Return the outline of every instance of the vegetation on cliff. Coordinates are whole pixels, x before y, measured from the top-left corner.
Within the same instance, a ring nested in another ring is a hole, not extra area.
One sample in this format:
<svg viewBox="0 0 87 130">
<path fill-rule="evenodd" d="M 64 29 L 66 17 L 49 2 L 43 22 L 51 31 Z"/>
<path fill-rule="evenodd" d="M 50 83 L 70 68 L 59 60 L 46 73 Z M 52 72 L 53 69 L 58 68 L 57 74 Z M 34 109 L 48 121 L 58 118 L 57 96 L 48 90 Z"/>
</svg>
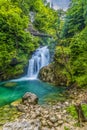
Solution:
<svg viewBox="0 0 87 130">
<path fill-rule="evenodd" d="M 31 55 L 34 50 L 40 45 L 45 45 L 51 43 L 51 39 L 50 41 L 49 38 L 44 38 L 32 36 L 30 32 L 28 30 L 29 25 L 32 24 L 35 29 L 42 33 L 44 33 L 50 35 L 54 38 L 54 44 L 49 45 L 52 49 L 56 42 L 57 43 L 58 43 L 55 50 L 54 61 L 53 65 L 56 78 L 54 78 L 55 80 L 59 79 L 59 74 L 61 78 L 60 80 L 64 77 L 66 86 L 70 86 L 74 83 L 77 83 L 79 87 L 80 86 L 86 86 L 87 84 L 87 56 L 86 58 L 87 52 L 87 37 L 86 39 L 87 31 L 87 11 L 86 6 L 87 2 L 86 1 L 78 0 L 78 2 L 74 1 L 76 0 L 71 0 L 71 2 L 69 8 L 66 12 L 59 10 L 56 11 L 50 8 L 46 1 L 40 0 L 35 0 L 37 1 L 32 0 L 28 0 L 24 1 L 20 0 L 4 0 L 6 1 L 1 0 L 0 3 L 0 56 L 0 80 L 3 79 L 8 79 L 14 77 L 23 73 L 24 66 L 26 66 L 28 59 Z M 31 19 L 31 15 L 32 13 L 32 17 Z"/>
<path fill-rule="evenodd" d="M 87 36 L 86 38 L 87 32 L 87 11 L 86 7 L 87 3 L 86 1 L 78 0 L 79 1 L 72 0 L 69 8 L 66 14 L 66 16 L 64 24 L 61 31 L 59 42 L 56 48 L 55 55 L 55 65 L 60 64 L 64 66 L 64 70 L 63 72 L 66 76 L 68 80 L 67 79 L 67 84 L 68 86 L 74 84 L 72 83 L 76 83 L 79 85 L 77 86 L 82 86 L 86 87 L 87 83 L 87 56 L 86 58 L 87 52 Z"/>
<path fill-rule="evenodd" d="M 35 0 L 37 1 L 31 0 L 24 0 L 26 1 L 18 0 L 0 0 L 0 80 L 5 79 L 13 78 L 23 73 L 24 73 L 23 70 L 26 65 L 31 54 L 41 43 L 41 38 L 32 36 L 29 31 L 27 31 L 29 24 L 32 24 L 38 30 L 42 32 L 47 33 L 51 35 L 55 35 L 55 29 L 54 29 L 56 25 L 54 25 L 55 21 L 58 19 L 56 11 L 50 9 L 48 5 L 46 6 L 45 6 L 43 1 L 41 0 Z M 33 23 L 31 23 L 30 11 L 31 12 L 33 12 L 35 16 L 34 15 L 34 19 Z"/>
<path fill-rule="evenodd" d="M 87 0 L 71 0 L 70 6 L 66 12 L 62 10 L 58 10 L 56 11 L 50 8 L 46 1 L 47 0 L 0 0 L 0 81 L 5 80 L 16 77 L 24 73 L 24 67 L 26 67 L 28 60 L 33 52 L 38 46 L 43 45 L 48 45 L 52 49 L 52 53 L 55 46 L 56 45 L 54 57 L 51 64 L 41 69 L 39 76 L 41 80 L 49 82 L 54 84 L 58 86 L 68 86 L 68 88 L 72 88 L 75 86 L 83 87 L 81 89 L 72 89 L 72 91 L 66 92 L 62 95 L 61 93 L 58 97 L 58 93 L 51 94 L 45 97 L 45 101 L 54 102 L 56 97 L 57 102 L 60 101 L 58 104 L 51 109 L 47 108 L 46 110 L 37 105 L 35 106 L 29 104 L 25 102 L 25 106 L 22 105 L 25 112 L 27 114 L 26 119 L 28 118 L 28 121 L 37 117 L 41 119 L 44 126 L 44 123 L 51 128 L 54 123 L 55 129 L 57 125 L 59 126 L 65 123 L 71 123 L 71 118 L 67 118 L 67 112 L 71 113 L 72 117 L 73 115 L 76 120 L 78 118 L 79 123 L 86 121 L 87 114 L 86 109 L 87 111 L 87 95 L 86 90 L 82 89 L 84 87 L 87 87 Z M 0 120 L 2 126 L 6 121 L 4 120 L 12 121 L 16 118 L 18 118 L 21 113 L 17 113 L 15 108 L 12 104 L 6 107 L 3 107 L 0 109 L 1 121 Z M 37 37 L 33 36 L 29 30 L 29 25 L 38 32 L 47 35 L 52 36 L 51 38 L 47 38 Z M 13 91 L 16 86 L 16 82 L 7 82 L 0 87 L 6 88 L 6 96 L 8 95 L 7 89 L 12 90 Z M 32 83 L 28 84 L 28 89 L 27 91 L 31 91 L 31 87 L 34 91 L 38 92 L 36 91 L 38 85 L 40 93 L 41 95 L 46 90 L 40 90 L 39 83 L 37 85 L 35 81 L 35 85 L 34 89 Z M 18 92 L 22 91 L 23 86 L 23 91 L 27 88 L 27 84 L 24 83 L 20 88 L 20 84 L 18 84 L 19 90 Z M 5 100 L 11 100 L 12 103 L 12 95 L 7 99 Z M 3 88 L 1 92 L 3 94 L 5 91 Z M 54 90 L 46 88 L 51 92 Z M 5 102 L 4 98 L 2 98 L 2 102 Z M 48 87 L 45 85 L 40 88 Z M 33 116 L 35 111 L 37 115 Z M 54 115 L 54 118 L 49 118 Z M 8 110 L 12 108 L 11 112 Z M 66 112 L 65 108 L 68 107 Z M 65 129 L 69 129 L 66 126 Z M 36 111 L 37 109 L 41 112 Z M 11 114 L 13 116 L 10 118 Z M 55 117 L 60 116 L 57 118 Z M 23 116 L 24 119 L 24 113 Z M 14 92 L 13 95 L 14 97 Z"/>
</svg>

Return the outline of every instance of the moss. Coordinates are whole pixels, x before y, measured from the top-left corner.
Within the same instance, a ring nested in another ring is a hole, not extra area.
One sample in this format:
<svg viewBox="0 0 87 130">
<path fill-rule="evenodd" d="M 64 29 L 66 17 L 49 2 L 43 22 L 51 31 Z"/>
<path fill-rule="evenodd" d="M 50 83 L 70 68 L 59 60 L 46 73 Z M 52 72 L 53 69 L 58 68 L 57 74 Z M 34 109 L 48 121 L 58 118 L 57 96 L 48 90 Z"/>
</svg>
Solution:
<svg viewBox="0 0 87 130">
<path fill-rule="evenodd" d="M 53 93 L 55 94 L 50 94 L 45 97 L 44 100 L 44 101 L 48 103 L 55 104 L 57 102 L 65 102 L 67 98 L 65 95 L 57 93 Z"/>
<path fill-rule="evenodd" d="M 17 83 L 15 82 L 8 82 L 3 85 L 6 87 L 13 87 L 17 85 Z"/>
<path fill-rule="evenodd" d="M 70 130 L 70 128 L 69 128 L 65 126 L 64 125 L 64 130 Z"/>
<path fill-rule="evenodd" d="M 77 113 L 75 109 L 74 105 L 72 105 L 67 108 L 67 112 L 70 113 L 71 116 L 75 119 L 79 118 L 78 117 Z"/>
<path fill-rule="evenodd" d="M 86 118 L 87 116 L 87 104 L 83 104 L 82 107 L 82 109 L 85 115 Z"/>
<path fill-rule="evenodd" d="M 0 108 L 0 127 L 1 127 L 6 123 L 12 121 L 13 121 L 18 118 L 19 118 L 19 117 L 21 114 L 21 112 L 18 112 L 16 108 L 17 107 L 11 107 L 10 105 L 6 105 L 6 106 Z"/>
</svg>

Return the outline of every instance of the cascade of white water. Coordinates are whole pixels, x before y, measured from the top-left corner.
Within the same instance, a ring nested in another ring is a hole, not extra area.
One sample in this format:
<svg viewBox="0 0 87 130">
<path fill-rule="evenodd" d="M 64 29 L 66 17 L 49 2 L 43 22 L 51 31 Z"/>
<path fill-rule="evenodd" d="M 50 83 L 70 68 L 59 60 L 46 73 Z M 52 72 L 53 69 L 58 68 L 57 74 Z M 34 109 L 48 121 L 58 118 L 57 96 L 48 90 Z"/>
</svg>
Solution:
<svg viewBox="0 0 87 130">
<path fill-rule="evenodd" d="M 29 59 L 29 64 L 28 68 L 27 75 L 21 78 L 12 80 L 10 81 L 19 81 L 28 80 L 32 80 L 37 79 L 38 74 L 41 68 L 49 64 L 50 60 L 50 55 L 49 50 L 47 46 L 43 46 L 45 47 L 41 47 L 36 50 L 33 54 L 30 60 Z"/>
<path fill-rule="evenodd" d="M 34 52 L 35 53 L 31 56 L 33 57 L 29 60 L 29 63 L 27 77 L 32 78 L 37 78 L 39 71 L 41 68 L 49 64 L 50 59 L 49 48 L 48 50 L 47 46 L 39 48 Z"/>
</svg>

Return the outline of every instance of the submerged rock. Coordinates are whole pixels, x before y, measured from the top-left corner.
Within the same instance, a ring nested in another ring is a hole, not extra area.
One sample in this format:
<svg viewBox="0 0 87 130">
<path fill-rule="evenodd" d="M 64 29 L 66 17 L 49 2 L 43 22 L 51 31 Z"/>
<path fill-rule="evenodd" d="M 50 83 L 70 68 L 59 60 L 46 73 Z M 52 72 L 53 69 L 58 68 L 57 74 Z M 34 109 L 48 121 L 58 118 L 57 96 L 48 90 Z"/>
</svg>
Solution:
<svg viewBox="0 0 87 130">
<path fill-rule="evenodd" d="M 6 87 L 14 87 L 18 84 L 15 82 L 8 82 L 3 85 Z"/>
</svg>

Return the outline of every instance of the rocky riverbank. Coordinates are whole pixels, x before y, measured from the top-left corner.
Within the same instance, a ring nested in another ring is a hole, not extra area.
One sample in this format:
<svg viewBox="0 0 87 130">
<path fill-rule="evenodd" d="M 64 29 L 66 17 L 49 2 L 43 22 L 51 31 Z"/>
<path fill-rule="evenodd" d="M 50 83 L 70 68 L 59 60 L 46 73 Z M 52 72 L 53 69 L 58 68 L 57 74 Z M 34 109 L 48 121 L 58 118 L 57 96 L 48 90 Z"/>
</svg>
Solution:
<svg viewBox="0 0 87 130">
<path fill-rule="evenodd" d="M 13 122 L 9 122 L 7 123 L 3 126 L 3 130 L 87 130 L 87 125 L 85 122 L 84 127 L 81 128 L 74 125 L 78 123 L 78 121 L 74 119 L 73 119 L 67 111 L 66 108 L 74 103 L 75 103 L 76 98 L 75 100 L 71 100 L 71 99 L 66 101 L 67 102 L 58 102 L 54 105 L 44 105 L 42 106 L 37 104 L 37 101 L 38 99 L 36 95 L 30 93 L 26 93 L 22 99 L 22 102 L 20 104 L 16 104 L 16 108 L 20 111 L 22 112 L 21 116 Z M 74 91 L 71 95 L 75 94 L 74 95 L 77 93 L 75 92 Z M 81 97 L 82 93 L 78 95 Z M 72 97 L 73 98 L 74 96 Z"/>
</svg>

